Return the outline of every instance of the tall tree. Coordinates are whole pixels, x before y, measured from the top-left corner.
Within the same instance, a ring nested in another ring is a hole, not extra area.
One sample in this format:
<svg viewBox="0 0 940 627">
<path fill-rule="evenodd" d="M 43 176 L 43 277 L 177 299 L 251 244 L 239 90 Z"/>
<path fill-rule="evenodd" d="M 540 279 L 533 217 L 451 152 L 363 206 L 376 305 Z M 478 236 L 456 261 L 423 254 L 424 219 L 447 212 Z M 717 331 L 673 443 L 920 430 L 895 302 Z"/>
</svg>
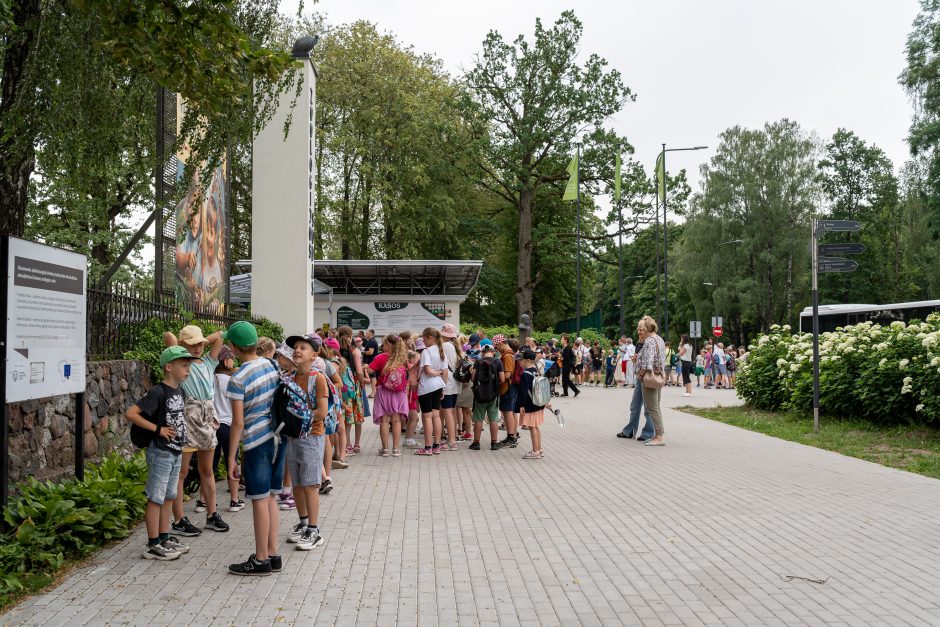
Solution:
<svg viewBox="0 0 940 627">
<path fill-rule="evenodd" d="M 480 122 L 477 136 L 481 146 L 480 168 L 485 173 L 482 184 L 514 210 L 517 223 L 516 287 L 515 291 L 517 315 L 533 312 L 533 292 L 537 284 L 533 263 L 539 243 L 535 241 L 534 206 L 546 189 L 557 189 L 556 184 L 569 178 L 565 168 L 574 150 L 574 142 L 578 137 L 582 142 L 581 180 L 589 191 L 600 181 L 611 179 L 614 155 L 631 150 L 625 140 L 604 129 L 604 124 L 634 95 L 623 83 L 617 70 L 606 70 L 606 61 L 595 54 L 590 55 L 584 65 L 577 64 L 583 27 L 572 11 L 565 11 L 551 28 L 544 28 L 540 19 L 536 19 L 534 39 L 530 44 L 522 34 L 509 44 L 498 32 L 490 31 L 483 42 L 483 50 L 465 76 L 472 97 L 464 103 L 469 118 Z"/>
</svg>

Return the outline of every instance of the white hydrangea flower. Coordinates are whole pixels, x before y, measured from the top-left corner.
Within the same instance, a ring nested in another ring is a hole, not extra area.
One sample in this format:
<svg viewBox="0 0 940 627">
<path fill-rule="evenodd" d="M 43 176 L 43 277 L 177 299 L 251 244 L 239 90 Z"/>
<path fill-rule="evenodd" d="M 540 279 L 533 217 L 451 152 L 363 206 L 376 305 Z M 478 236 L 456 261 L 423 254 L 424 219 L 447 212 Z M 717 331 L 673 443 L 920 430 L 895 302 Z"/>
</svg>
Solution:
<svg viewBox="0 0 940 627">
<path fill-rule="evenodd" d="M 782 328 L 783 331 L 787 331 L 787 332 L 791 331 L 791 325 L 787 324 L 784 324 Z"/>
<path fill-rule="evenodd" d="M 912 382 L 912 377 L 908 376 L 904 378 L 902 382 L 904 386 L 910 386 Z"/>
<path fill-rule="evenodd" d="M 915 409 L 916 412 L 922 412 L 924 409 L 925 405 L 922 403 L 920 404 L 918 404 Z"/>
<path fill-rule="evenodd" d="M 887 358 L 882 358 L 879 363 L 879 367 L 884 367 L 887 361 Z"/>
<path fill-rule="evenodd" d="M 905 328 L 905 324 L 903 322 L 899 321 L 894 321 L 890 324 L 890 328 L 896 330 L 900 330 Z"/>
<path fill-rule="evenodd" d="M 903 370 L 906 369 L 910 362 L 909 359 L 905 358 L 899 361 L 899 369 Z"/>
<path fill-rule="evenodd" d="M 785 359 L 781 358 L 777 360 L 776 364 L 778 368 L 782 368 L 783 366 L 787 365 L 787 361 Z M 940 362 L 940 358 L 938 358 L 938 362 Z"/>
</svg>

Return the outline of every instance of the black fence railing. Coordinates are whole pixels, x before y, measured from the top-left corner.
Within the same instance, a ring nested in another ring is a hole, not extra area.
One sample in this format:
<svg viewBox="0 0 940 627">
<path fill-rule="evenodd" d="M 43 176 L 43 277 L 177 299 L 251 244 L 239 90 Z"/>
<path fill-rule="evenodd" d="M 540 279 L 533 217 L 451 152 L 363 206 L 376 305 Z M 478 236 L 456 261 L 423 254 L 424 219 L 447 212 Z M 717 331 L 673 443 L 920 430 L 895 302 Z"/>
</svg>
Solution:
<svg viewBox="0 0 940 627">
<path fill-rule="evenodd" d="M 138 290 L 113 284 L 110 290 L 87 288 L 87 352 L 89 360 L 121 359 L 126 351 L 134 349 L 142 327 L 155 318 L 165 322 L 183 322 L 196 318 L 227 326 L 239 320 L 257 321 L 248 311 L 228 305 L 224 314 L 204 310 L 194 305 L 181 304 L 171 295 Z"/>
</svg>

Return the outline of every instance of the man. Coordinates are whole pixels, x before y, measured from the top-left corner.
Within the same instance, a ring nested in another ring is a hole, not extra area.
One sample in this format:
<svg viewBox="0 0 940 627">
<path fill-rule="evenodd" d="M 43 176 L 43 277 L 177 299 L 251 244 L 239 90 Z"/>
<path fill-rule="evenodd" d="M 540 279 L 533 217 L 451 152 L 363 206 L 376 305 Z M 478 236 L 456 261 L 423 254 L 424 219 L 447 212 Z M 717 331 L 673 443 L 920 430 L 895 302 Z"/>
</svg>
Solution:
<svg viewBox="0 0 940 627">
<path fill-rule="evenodd" d="M 369 365 L 372 361 L 378 355 L 380 351 L 378 342 L 375 337 L 375 331 L 369 328 L 365 333 L 365 340 L 363 344 L 362 355 L 362 360 L 364 365 Z M 377 375 L 373 371 L 369 370 L 370 376 L 370 382 L 372 390 L 370 397 L 374 397 L 377 380 Z"/>
<path fill-rule="evenodd" d="M 563 393 L 561 396 L 569 397 L 568 390 L 570 387 L 574 392 L 575 399 L 580 393 L 580 391 L 575 383 L 571 379 L 571 375 L 575 367 L 575 352 L 569 342 L 569 336 L 566 334 L 561 337 L 562 353 L 562 377 Z"/>
<path fill-rule="evenodd" d="M 514 448 L 518 442 L 518 435 L 516 431 L 518 427 L 515 411 L 516 386 L 512 384 L 515 369 L 519 365 L 515 362 L 514 351 L 504 335 L 498 333 L 493 339 L 502 367 L 502 371 L 499 375 L 500 380 L 499 395 L 499 409 L 502 414 L 507 433 L 507 437 L 499 445 Z"/>
<path fill-rule="evenodd" d="M 643 430 L 637 440 L 643 442 L 650 440 L 655 436 L 655 431 L 650 413 L 644 403 L 642 381 L 635 374 L 636 353 L 642 348 L 643 343 L 639 342 L 636 346 L 630 345 L 634 350 L 629 361 L 632 386 L 634 390 L 630 407 L 630 419 L 628 423 L 616 437 L 620 438 L 633 439 L 638 431 L 641 410 L 643 410 L 646 420 Z"/>
</svg>

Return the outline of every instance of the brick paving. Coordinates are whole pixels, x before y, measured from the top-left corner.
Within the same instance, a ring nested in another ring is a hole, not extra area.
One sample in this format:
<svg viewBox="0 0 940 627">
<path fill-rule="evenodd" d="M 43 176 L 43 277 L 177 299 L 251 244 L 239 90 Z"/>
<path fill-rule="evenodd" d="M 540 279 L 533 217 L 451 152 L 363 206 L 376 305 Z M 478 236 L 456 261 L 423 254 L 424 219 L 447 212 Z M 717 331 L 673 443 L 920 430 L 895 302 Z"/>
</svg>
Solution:
<svg viewBox="0 0 940 627">
<path fill-rule="evenodd" d="M 462 450 L 432 458 L 378 458 L 378 428 L 366 425 L 363 454 L 354 458 L 350 470 L 332 472 L 338 488 L 322 500 L 321 521 L 327 545 L 306 553 L 283 545 L 284 571 L 278 575 L 250 580 L 226 574 L 226 566 L 252 550 L 250 509 L 224 516 L 233 527 L 229 534 L 204 533 L 180 561 L 165 563 L 142 560 L 143 527 L 65 578 L 57 588 L 28 600 L 0 618 L 1 624 L 50 626 L 90 624 L 177 625 L 623 625 L 940 624 L 940 482 L 664 409 L 668 446 L 655 449 L 612 437 L 623 424 L 630 391 L 587 388 L 579 399 L 558 399 L 569 423 L 561 429 L 549 415 L 544 430 L 545 460 L 522 461 L 527 446 L 495 452 Z M 696 404 L 735 403 L 730 391 L 702 391 L 692 399 Z M 664 406 L 686 405 L 678 390 L 665 389 Z M 295 522 L 292 513 L 282 517 L 282 532 Z M 827 580 L 822 585 L 786 576 Z"/>
</svg>

